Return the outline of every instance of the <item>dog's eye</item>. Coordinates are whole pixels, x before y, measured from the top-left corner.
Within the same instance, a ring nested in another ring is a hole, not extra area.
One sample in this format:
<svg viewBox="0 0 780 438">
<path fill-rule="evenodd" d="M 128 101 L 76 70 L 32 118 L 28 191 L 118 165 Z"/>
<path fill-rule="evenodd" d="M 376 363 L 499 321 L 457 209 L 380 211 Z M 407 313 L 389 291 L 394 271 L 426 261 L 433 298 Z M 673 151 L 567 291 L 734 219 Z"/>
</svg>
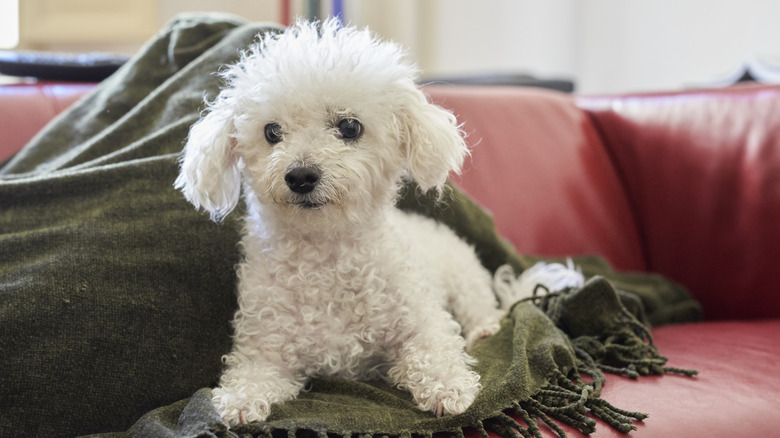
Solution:
<svg viewBox="0 0 780 438">
<path fill-rule="evenodd" d="M 270 123 L 265 125 L 264 132 L 265 138 L 269 144 L 273 145 L 278 143 L 282 141 L 282 130 L 280 125 L 276 123 Z"/>
<path fill-rule="evenodd" d="M 345 118 L 338 122 L 337 126 L 341 137 L 345 140 L 356 140 L 362 135 L 363 131 L 363 127 L 361 123 L 357 119 L 351 118 Z"/>
</svg>

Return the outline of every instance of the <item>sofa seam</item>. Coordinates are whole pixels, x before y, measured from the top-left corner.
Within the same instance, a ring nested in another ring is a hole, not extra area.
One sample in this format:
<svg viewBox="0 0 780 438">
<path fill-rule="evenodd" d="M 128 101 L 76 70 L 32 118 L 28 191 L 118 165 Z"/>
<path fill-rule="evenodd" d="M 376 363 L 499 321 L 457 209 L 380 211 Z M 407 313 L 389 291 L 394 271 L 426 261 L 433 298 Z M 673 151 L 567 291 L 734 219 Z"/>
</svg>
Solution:
<svg viewBox="0 0 780 438">
<path fill-rule="evenodd" d="M 639 215 L 637 201 L 630 195 L 625 170 L 620 165 L 613 148 L 608 142 L 602 125 L 596 118 L 592 111 L 577 105 L 585 114 L 599 139 L 603 150 L 619 182 L 622 195 L 628 206 L 630 211 L 631 220 L 641 247 L 640 254 L 645 269 L 649 271 L 652 270 L 651 260 L 649 252 L 648 241 L 644 224 Z"/>
</svg>

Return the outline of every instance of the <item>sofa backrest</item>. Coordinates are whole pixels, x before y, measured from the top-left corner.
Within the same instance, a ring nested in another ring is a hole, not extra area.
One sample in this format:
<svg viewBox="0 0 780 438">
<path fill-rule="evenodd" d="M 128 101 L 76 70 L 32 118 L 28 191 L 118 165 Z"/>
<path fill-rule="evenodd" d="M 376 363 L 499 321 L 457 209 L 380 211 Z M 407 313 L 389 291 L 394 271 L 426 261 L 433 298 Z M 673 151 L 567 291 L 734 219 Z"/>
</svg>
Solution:
<svg viewBox="0 0 780 438">
<path fill-rule="evenodd" d="M 0 140 L 0 162 L 11 156 L 25 144 L 54 117 L 69 106 L 88 91 L 94 88 L 94 84 L 47 83 L 26 83 L 0 86 L 0 132 L 3 136 Z"/>
<path fill-rule="evenodd" d="M 554 255 L 593 253 L 604 255 L 616 268 L 658 272 L 685 285 L 702 304 L 707 319 L 780 317 L 780 270 L 775 265 L 780 259 L 780 87 L 741 87 L 721 90 L 597 97 L 580 97 L 533 89 L 428 86 L 426 90 L 436 102 L 455 111 L 474 146 L 473 158 L 456 183 L 494 214 L 498 229 L 523 253 Z"/>
<path fill-rule="evenodd" d="M 780 86 L 751 85 L 717 89 L 671 93 L 577 98 L 576 103 L 587 112 L 614 162 L 618 175 L 631 203 L 648 268 L 666 275 L 686 285 L 702 303 L 707 318 L 763 318 L 780 316 L 780 135 Z"/>
<path fill-rule="evenodd" d="M 520 253 L 550 256 L 561 256 L 587 253 L 603 255 L 620 269 L 644 270 L 645 266 L 640 238 L 629 204 L 611 160 L 587 115 L 577 107 L 569 95 L 531 88 L 427 86 L 426 91 L 435 102 L 453 111 L 461 122 L 473 149 L 472 158 L 466 163 L 462 176 L 454 178 L 455 183 L 493 214 L 498 229 Z"/>
<path fill-rule="evenodd" d="M 774 265 L 780 258 L 780 86 L 744 86 L 718 90 L 594 97 L 576 96 L 530 88 L 428 86 L 425 91 L 438 103 L 455 111 L 475 151 L 456 183 L 493 213 L 499 230 L 522 253 L 553 256 L 600 253 L 619 269 L 659 272 L 685 285 L 702 304 L 708 319 L 779 317 L 780 313 L 780 270 Z M 0 142 L 0 155 L 10 155 L 53 116 L 94 86 L 70 84 L 34 84 L 0 88 L 0 126 L 5 137 Z"/>
</svg>

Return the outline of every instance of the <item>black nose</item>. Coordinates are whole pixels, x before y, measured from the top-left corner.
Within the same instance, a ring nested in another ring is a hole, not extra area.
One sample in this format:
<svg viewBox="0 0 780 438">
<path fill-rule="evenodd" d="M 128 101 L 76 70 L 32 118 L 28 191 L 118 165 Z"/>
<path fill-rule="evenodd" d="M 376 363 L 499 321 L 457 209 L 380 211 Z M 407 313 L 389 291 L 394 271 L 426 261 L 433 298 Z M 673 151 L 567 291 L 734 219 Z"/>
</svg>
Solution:
<svg viewBox="0 0 780 438">
<path fill-rule="evenodd" d="M 288 186 L 293 192 L 301 194 L 309 193 L 314 190 L 321 177 L 321 172 L 318 168 L 311 166 L 291 167 L 285 175 L 285 181 Z"/>
</svg>

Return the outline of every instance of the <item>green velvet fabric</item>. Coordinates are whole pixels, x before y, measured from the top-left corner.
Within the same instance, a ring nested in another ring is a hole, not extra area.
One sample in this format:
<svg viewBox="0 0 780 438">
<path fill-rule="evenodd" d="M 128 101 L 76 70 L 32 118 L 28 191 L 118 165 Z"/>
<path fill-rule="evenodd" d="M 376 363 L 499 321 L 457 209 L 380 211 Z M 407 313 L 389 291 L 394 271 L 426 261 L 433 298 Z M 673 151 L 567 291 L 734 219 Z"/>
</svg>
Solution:
<svg viewBox="0 0 780 438">
<path fill-rule="evenodd" d="M 524 302 L 514 306 L 500 333 L 482 342 L 475 352 L 485 388 L 474 406 L 462 415 L 439 418 L 417 410 L 408 394 L 382 383 L 319 379 L 295 401 L 273 407 L 269 422 L 227 431 L 210 403 L 209 387 L 216 385 L 222 366 L 220 358 L 231 349 L 230 324 L 236 306 L 234 265 L 238 262 L 240 211 L 218 225 L 192 208 L 172 186 L 178 171 L 177 160 L 191 124 L 198 119 L 204 100 L 216 96 L 221 82 L 214 72 L 238 59 L 239 53 L 261 33 L 279 31 L 275 26 L 247 23 L 235 17 L 219 15 L 181 16 L 161 31 L 127 64 L 46 128 L 0 170 L 0 370 L 0 437 L 36 436 L 63 437 L 101 433 L 111 436 L 223 436 L 308 431 L 317 433 L 390 435 L 429 434 L 440 431 L 460 432 L 465 426 L 507 434 L 511 426 L 533 434 L 537 422 L 553 417 L 586 431 L 592 424 L 582 413 L 620 418 L 613 427 L 627 427 L 641 415 L 623 415 L 598 398 L 598 385 L 581 382 L 581 372 L 599 378 L 601 365 L 624 373 L 627 358 L 599 357 L 587 345 L 607 345 L 609 333 L 622 332 L 637 355 L 631 360 L 648 362 L 647 372 L 664 373 L 663 360 L 649 343 L 645 332 L 635 329 L 643 312 L 655 323 L 696 319 L 698 306 L 681 288 L 659 277 L 617 273 L 597 258 L 576 259 L 588 275 L 603 274 L 615 283 L 597 279 L 567 296 L 591 296 L 598 301 L 584 306 L 598 309 L 605 294 L 617 311 L 592 316 L 600 328 L 575 335 L 565 334 L 566 319 L 551 319 L 544 310 L 570 308 L 560 295 L 557 302 Z M 420 211 L 447 223 L 476 246 L 484 263 L 490 270 L 509 262 L 519 273 L 536 259 L 518 255 L 496 235 L 490 217 L 454 188 L 442 203 L 408 188 L 399 206 Z M 502 412 L 508 409 L 527 422 L 522 426 Z M 632 315 L 616 297 L 620 296 L 634 310 Z M 577 348 L 576 338 L 590 339 Z"/>
</svg>

